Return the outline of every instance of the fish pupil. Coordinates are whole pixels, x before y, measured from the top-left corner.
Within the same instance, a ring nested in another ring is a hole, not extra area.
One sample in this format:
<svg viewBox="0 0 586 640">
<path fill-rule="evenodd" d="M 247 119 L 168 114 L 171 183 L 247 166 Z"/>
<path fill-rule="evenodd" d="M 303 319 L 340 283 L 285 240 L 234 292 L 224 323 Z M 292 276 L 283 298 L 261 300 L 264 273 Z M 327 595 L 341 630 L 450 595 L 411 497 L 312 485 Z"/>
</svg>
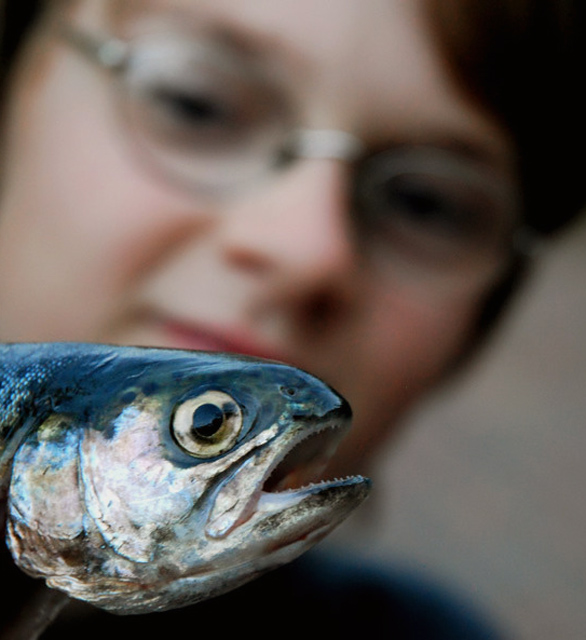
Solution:
<svg viewBox="0 0 586 640">
<path fill-rule="evenodd" d="M 224 423 L 224 413 L 222 409 L 214 404 L 208 403 L 200 406 L 194 411 L 192 423 L 193 432 L 199 437 L 206 438 L 211 438 L 217 433 Z"/>
</svg>

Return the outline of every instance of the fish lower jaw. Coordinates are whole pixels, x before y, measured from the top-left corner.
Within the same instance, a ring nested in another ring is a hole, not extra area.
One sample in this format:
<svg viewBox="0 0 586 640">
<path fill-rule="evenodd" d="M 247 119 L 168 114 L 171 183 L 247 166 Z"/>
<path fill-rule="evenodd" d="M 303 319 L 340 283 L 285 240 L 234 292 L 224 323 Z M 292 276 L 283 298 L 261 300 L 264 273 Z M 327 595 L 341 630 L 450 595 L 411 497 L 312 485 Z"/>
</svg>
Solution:
<svg viewBox="0 0 586 640">
<path fill-rule="evenodd" d="M 349 486 L 362 483 L 369 484 L 370 480 L 358 475 L 328 480 L 322 480 L 318 482 L 312 482 L 297 488 L 290 488 L 281 490 L 269 491 L 262 491 L 259 497 L 256 509 L 258 513 L 282 511 L 301 503 L 307 496 L 320 493 L 328 489 L 339 487 Z"/>
</svg>

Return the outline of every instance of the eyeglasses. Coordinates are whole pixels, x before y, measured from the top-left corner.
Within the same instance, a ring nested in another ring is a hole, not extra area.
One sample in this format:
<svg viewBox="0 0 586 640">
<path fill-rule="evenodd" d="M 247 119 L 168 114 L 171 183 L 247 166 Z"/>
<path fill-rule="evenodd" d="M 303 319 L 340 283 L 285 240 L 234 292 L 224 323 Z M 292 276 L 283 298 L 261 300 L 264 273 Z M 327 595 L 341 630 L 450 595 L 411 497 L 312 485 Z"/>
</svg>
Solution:
<svg viewBox="0 0 586 640">
<path fill-rule="evenodd" d="M 511 254 L 517 228 L 517 197 L 513 185 L 495 175 L 486 164 L 451 149 L 418 145 L 398 145 L 381 152 L 368 154 L 364 144 L 352 134 L 337 130 L 302 129 L 296 126 L 295 114 L 275 78 L 212 38 L 163 30 L 146 33 L 128 41 L 96 35 L 65 25 L 59 30 L 64 41 L 104 70 L 116 81 L 116 99 L 124 129 L 142 161 L 170 180 L 209 198 L 228 198 L 295 164 L 298 160 L 310 158 L 333 159 L 353 165 L 353 184 L 349 192 L 349 208 L 358 241 L 381 262 L 399 256 L 404 264 L 429 274 L 441 273 L 483 274 L 503 263 L 503 257 Z"/>
</svg>

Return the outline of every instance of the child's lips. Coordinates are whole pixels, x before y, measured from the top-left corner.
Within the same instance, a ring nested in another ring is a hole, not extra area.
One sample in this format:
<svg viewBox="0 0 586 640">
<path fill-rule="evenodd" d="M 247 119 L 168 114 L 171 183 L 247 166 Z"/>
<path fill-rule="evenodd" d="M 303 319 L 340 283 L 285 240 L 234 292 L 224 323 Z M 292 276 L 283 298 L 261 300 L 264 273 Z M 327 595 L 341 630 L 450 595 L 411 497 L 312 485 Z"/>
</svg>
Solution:
<svg viewBox="0 0 586 640">
<path fill-rule="evenodd" d="M 287 362 L 287 357 L 283 354 L 236 330 L 212 328 L 201 326 L 194 323 L 168 318 L 159 317 L 158 322 L 173 347 L 195 350 L 212 351 L 236 353 L 266 359 Z"/>
</svg>

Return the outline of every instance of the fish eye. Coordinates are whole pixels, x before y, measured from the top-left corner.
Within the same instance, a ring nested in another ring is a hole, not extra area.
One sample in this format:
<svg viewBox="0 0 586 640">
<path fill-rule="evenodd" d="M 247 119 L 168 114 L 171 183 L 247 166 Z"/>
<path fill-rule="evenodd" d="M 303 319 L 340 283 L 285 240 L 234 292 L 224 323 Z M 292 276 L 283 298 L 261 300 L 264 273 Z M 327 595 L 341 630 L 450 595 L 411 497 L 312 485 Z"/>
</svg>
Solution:
<svg viewBox="0 0 586 640">
<path fill-rule="evenodd" d="M 242 410 L 236 401 L 227 393 L 216 390 L 209 390 L 198 396 L 187 400 L 175 408 L 171 424 L 171 432 L 178 445 L 192 456 L 199 458 L 211 458 L 226 452 L 235 444 L 242 429 L 243 423 Z"/>
</svg>

